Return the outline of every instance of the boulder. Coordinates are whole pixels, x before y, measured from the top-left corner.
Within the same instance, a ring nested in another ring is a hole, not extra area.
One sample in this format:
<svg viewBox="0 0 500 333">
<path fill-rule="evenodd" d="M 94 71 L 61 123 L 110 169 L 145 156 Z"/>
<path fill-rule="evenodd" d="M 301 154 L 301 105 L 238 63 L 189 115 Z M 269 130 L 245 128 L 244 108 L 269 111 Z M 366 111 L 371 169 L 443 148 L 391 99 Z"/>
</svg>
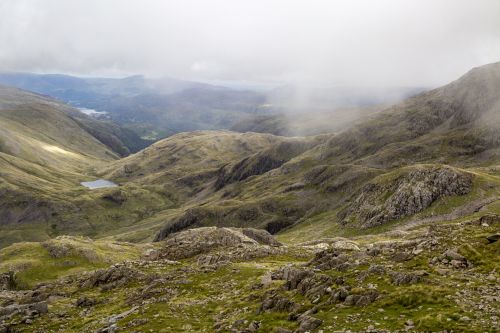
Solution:
<svg viewBox="0 0 500 333">
<path fill-rule="evenodd" d="M 101 269 L 96 271 L 88 276 L 81 279 L 80 284 L 80 288 L 90 288 L 100 286 L 106 290 L 125 285 L 143 275 L 143 274 L 136 270 L 123 265 L 114 265 L 107 269 Z"/>
<path fill-rule="evenodd" d="M 373 290 L 369 290 L 369 291 L 359 294 L 351 294 L 346 297 L 344 302 L 343 304 L 347 306 L 366 306 L 370 304 L 375 301 L 378 297 L 379 295 L 377 291 Z"/>
<path fill-rule="evenodd" d="M 190 229 L 173 234 L 164 240 L 162 246 L 159 250 L 159 257 L 174 260 L 192 257 L 199 254 L 205 254 L 213 250 L 220 248 L 230 248 L 234 249 L 241 248 L 259 248 L 267 246 L 277 247 L 282 244 L 274 240 L 274 237 L 264 230 L 260 230 L 247 228 L 242 229 L 234 228 L 203 227 L 199 228 Z"/>
<path fill-rule="evenodd" d="M 283 296 L 279 295 L 271 295 L 264 300 L 259 310 L 259 313 L 266 312 L 292 312 L 298 309 L 299 305 L 287 298 Z"/>
<path fill-rule="evenodd" d="M 319 327 L 323 322 L 322 320 L 308 315 L 300 315 L 297 320 L 299 324 L 299 328 L 293 332 L 297 333 L 303 333 L 312 331 Z"/>
</svg>

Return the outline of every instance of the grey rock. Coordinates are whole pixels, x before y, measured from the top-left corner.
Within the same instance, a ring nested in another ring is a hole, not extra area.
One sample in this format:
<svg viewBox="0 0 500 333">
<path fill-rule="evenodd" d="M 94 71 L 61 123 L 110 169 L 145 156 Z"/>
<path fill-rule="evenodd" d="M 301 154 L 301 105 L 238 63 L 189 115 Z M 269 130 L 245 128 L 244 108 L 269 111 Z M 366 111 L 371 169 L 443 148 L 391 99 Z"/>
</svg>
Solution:
<svg viewBox="0 0 500 333">
<path fill-rule="evenodd" d="M 314 330 L 315 329 L 319 327 L 323 322 L 323 321 L 317 318 L 315 318 L 311 316 L 306 315 L 302 315 L 298 317 L 299 327 L 298 329 L 293 332 L 298 333 L 303 333 Z"/>
</svg>

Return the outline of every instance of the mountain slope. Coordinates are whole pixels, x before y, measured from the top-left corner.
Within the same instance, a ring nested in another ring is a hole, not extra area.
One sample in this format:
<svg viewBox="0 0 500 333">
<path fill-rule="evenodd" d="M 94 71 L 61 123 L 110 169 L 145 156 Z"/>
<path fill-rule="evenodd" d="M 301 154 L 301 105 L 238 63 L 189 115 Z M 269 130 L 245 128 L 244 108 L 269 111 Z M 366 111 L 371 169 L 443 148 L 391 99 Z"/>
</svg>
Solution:
<svg viewBox="0 0 500 333">
<path fill-rule="evenodd" d="M 389 225 L 395 221 L 404 221 L 416 214 L 423 217 L 430 215 L 447 213 L 468 201 L 494 202 L 500 191 L 497 166 L 500 162 L 500 124 L 498 120 L 500 96 L 495 88 L 500 85 L 500 62 L 475 69 L 449 85 L 418 95 L 378 113 L 363 122 L 339 134 L 322 137 L 320 143 L 262 175 L 226 184 L 203 201 L 203 205 L 188 207 L 186 211 L 157 216 L 157 221 L 166 220 L 165 226 L 158 234 L 158 240 L 174 231 L 188 227 L 211 225 L 257 226 L 275 233 L 291 225 L 298 227 L 314 221 L 320 224 L 326 218 L 334 230 L 359 230 L 365 226 L 365 219 L 382 213 L 382 222 L 371 225 Z M 445 189 L 452 185 L 449 181 L 462 178 L 471 179 L 463 190 L 450 190 L 442 196 L 438 184 L 444 184 Z M 391 214 L 387 211 L 397 203 L 405 207 L 415 200 L 422 202 L 406 213 Z M 379 206 L 364 207 L 363 202 L 373 188 L 378 188 Z M 410 182 L 416 177 L 417 183 Z"/>
<path fill-rule="evenodd" d="M 180 132 L 208 129 L 221 129 L 228 128 L 250 114 L 259 112 L 259 106 L 265 102 L 265 95 L 256 92 L 231 89 L 202 83 L 179 80 L 170 78 L 154 79 L 147 79 L 142 76 L 132 76 L 121 79 L 101 78 L 81 78 L 63 75 L 42 75 L 22 73 L 0 73 L 0 82 L 9 85 L 52 96 L 72 105 L 107 112 L 109 117 L 115 122 L 132 130 L 143 137 L 155 140 Z"/>
<path fill-rule="evenodd" d="M 0 117 L 2 152 L 42 165 L 58 166 L 61 170 L 88 167 L 96 163 L 117 158 L 117 155 L 82 128 L 69 116 L 64 111 L 64 106 L 50 99 L 29 93 L 6 87 L 0 87 Z"/>
</svg>

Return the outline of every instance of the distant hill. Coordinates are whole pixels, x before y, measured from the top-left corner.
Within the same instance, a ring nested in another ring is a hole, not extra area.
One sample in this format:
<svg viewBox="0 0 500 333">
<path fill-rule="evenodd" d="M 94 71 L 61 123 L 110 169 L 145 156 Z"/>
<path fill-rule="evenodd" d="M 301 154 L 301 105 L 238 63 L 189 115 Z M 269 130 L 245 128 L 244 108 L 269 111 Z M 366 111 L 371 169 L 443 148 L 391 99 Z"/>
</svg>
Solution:
<svg viewBox="0 0 500 333">
<path fill-rule="evenodd" d="M 77 107 L 82 107 L 108 113 L 111 120 L 134 131 L 145 138 L 156 140 L 180 132 L 207 129 L 219 129 L 228 128 L 248 115 L 260 112 L 259 105 L 264 104 L 266 99 L 265 95 L 252 91 L 237 90 L 206 84 L 166 78 L 158 79 L 148 79 L 142 76 L 132 76 L 121 79 L 103 78 L 81 78 L 64 75 L 42 75 L 23 73 L 2 73 L 0 77 L 0 83 L 13 86 L 51 96 Z"/>
<path fill-rule="evenodd" d="M 107 118 L 120 125 L 133 131 L 144 139 L 157 140 L 181 132 L 204 130 L 233 129 L 237 131 L 253 131 L 285 135 L 311 135 L 335 131 L 343 128 L 353 121 L 367 114 L 372 106 L 396 102 L 422 91 L 422 88 L 391 87 L 387 88 L 351 87 L 308 87 L 282 86 L 266 91 L 258 91 L 235 89 L 203 83 L 168 78 L 152 79 L 137 75 L 120 79 L 108 78 L 84 78 L 55 74 L 44 75 L 24 73 L 0 73 L 0 83 L 51 96 L 76 107 L 86 108 L 106 113 L 98 118 Z M 143 146 L 139 145 L 127 145 L 133 153 Z M 334 119 L 334 123 L 321 120 Z"/>
</svg>

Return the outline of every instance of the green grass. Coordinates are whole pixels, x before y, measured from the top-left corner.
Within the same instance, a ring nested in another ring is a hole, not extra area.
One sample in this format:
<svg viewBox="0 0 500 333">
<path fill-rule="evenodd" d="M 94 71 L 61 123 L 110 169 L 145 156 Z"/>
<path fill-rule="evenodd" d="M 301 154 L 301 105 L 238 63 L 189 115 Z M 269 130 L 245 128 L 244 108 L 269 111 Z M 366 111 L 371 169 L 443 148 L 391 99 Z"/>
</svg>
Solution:
<svg viewBox="0 0 500 333">
<path fill-rule="evenodd" d="M 61 248 L 66 247 L 70 250 L 63 256 L 58 258 L 50 255 L 47 247 L 42 243 L 31 242 L 29 243 L 17 243 L 0 250 L 0 272 L 12 271 L 16 272 L 16 281 L 19 288 L 23 288 L 32 287 L 38 283 L 57 279 L 64 276 L 108 266 L 113 263 L 125 260 L 138 259 L 141 255 L 143 251 L 143 247 L 126 243 L 117 243 L 102 241 L 95 242 L 87 239 L 75 237 L 66 237 L 50 240 L 45 243 L 51 246 Z"/>
</svg>

